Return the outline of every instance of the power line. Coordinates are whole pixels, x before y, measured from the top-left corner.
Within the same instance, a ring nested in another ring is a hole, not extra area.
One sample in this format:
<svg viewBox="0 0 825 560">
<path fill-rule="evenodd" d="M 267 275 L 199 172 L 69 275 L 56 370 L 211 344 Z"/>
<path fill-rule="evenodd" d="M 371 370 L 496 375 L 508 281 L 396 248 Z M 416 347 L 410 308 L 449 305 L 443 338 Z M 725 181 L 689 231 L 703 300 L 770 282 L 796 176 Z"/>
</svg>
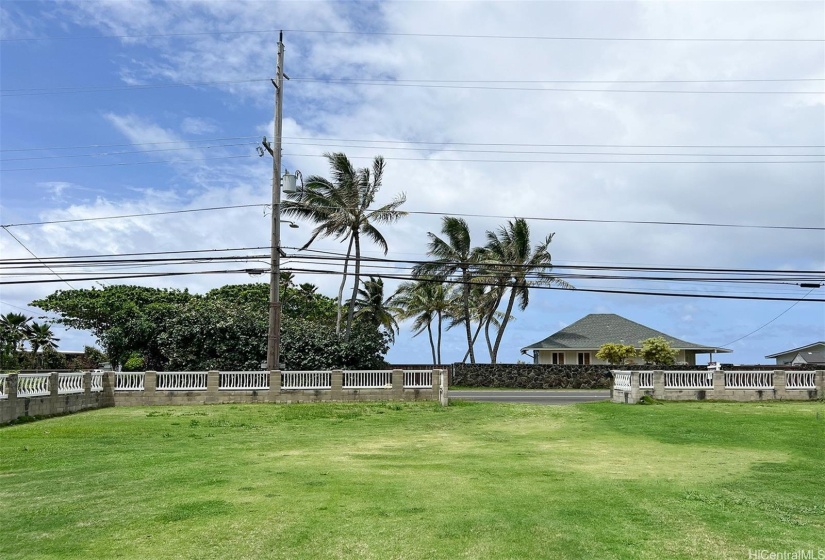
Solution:
<svg viewBox="0 0 825 560">
<path fill-rule="evenodd" d="M 688 144 L 597 144 L 555 143 L 551 144 L 541 143 L 492 143 L 447 141 L 379 140 L 363 138 L 339 138 L 298 136 L 294 137 L 284 136 L 285 139 L 296 140 L 307 140 L 337 142 L 364 142 L 386 144 L 441 145 L 484 146 L 539 147 L 572 147 L 581 148 L 588 147 L 611 148 L 693 148 L 726 149 L 730 148 L 745 149 L 815 148 L 824 148 L 825 144 L 814 145 L 806 144 L 776 145 Z M 237 136 L 213 138 L 194 138 L 175 141 L 110 144 L 93 144 L 70 146 L 58 146 L 26 148 L 0 149 L 0 152 L 38 151 L 84 149 L 176 144 L 236 140 L 243 139 L 260 139 L 260 135 L 252 136 Z"/>
<path fill-rule="evenodd" d="M 0 226 L 9 235 L 19 244 L 30 254 L 36 259 L 40 259 L 18 238 L 5 226 Z M 48 265 L 45 265 L 58 279 L 66 284 L 69 288 L 74 289 L 74 287 L 65 280 L 58 274 L 51 269 Z"/>
<path fill-rule="evenodd" d="M 115 167 L 135 165 L 169 164 L 190 163 L 194 163 L 208 161 L 247 158 L 257 157 L 256 155 L 250 154 L 248 155 L 220 156 L 196 159 L 180 160 L 161 160 L 137 162 L 124 162 L 101 164 L 79 165 L 56 166 L 40 167 L 16 168 L 6 168 L 0 169 L 0 172 L 27 171 L 38 171 L 60 169 L 73 169 L 103 167 Z"/>
<path fill-rule="evenodd" d="M 498 159 L 444 159 L 397 157 L 385 157 L 386 161 L 425 161 L 433 163 L 514 163 L 571 164 L 640 164 L 649 165 L 672 164 L 732 164 L 739 165 L 762 164 L 814 164 L 825 163 L 825 159 L 817 160 L 762 161 L 752 160 L 706 161 L 664 160 L 541 160 L 519 159 L 512 160 Z M 105 164 L 58 166 L 0 169 L 0 172 L 29 171 L 40 171 L 62 169 L 70 169 L 104 167 L 115 167 L 135 165 L 168 164 L 174 164 L 257 157 L 253 154 L 248 155 L 224 156 L 185 160 L 167 160 L 136 162 L 125 162 Z M 283 156 L 300 157 L 326 157 L 322 154 L 312 154 L 284 153 Z M 350 159 L 373 159 L 369 156 L 350 156 Z"/>
<path fill-rule="evenodd" d="M 270 82 L 267 78 L 255 79 L 229 80 L 194 82 L 182 82 L 155 84 L 133 84 L 113 86 L 62 86 L 50 88 L 32 88 L 6 89 L 0 90 L 0 97 L 6 97 L 61 94 L 106 92 L 124 90 L 140 90 L 185 87 L 195 87 L 205 85 L 215 85 L 249 83 L 262 82 Z"/>
<path fill-rule="evenodd" d="M 543 154 L 552 155 L 640 156 L 660 157 L 669 156 L 702 157 L 825 157 L 825 153 L 790 154 L 786 153 L 773 154 L 769 153 L 726 153 L 652 152 L 590 152 L 508 150 L 444 148 L 396 146 L 383 146 L 305 142 L 292 142 L 292 146 L 309 146 L 334 148 L 395 150 L 432 152 L 479 153 L 533 155 Z M 155 152 L 182 151 L 255 145 L 257 143 L 237 143 L 138 150 L 76 154 L 4 158 L 0 162 L 40 160 L 47 159 L 62 159 L 88 157 L 102 157 L 139 154 Z"/>
<path fill-rule="evenodd" d="M 504 219 L 522 218 L 526 220 L 539 221 L 581 223 L 607 223 L 641 225 L 655 225 L 678 226 L 732 228 L 767 229 L 809 231 L 825 231 L 825 227 L 774 225 L 742 224 L 695 222 L 656 221 L 570 218 L 559 218 L 465 213 L 405 210 L 406 214 L 440 216 L 453 216 Z M 17 227 L 84 222 L 114 219 L 157 216 L 161 215 L 191 213 L 195 212 L 269 206 L 268 202 L 255 204 L 231 205 L 170 211 L 151 212 L 84 218 L 79 218 L 10 224 L 1 227 Z"/>
<path fill-rule="evenodd" d="M 627 295 L 642 295 L 666 297 L 677 297 L 763 301 L 797 301 L 797 299 L 781 297 L 713 294 L 673 293 L 632 290 L 610 290 L 591 288 L 580 288 L 570 289 L 547 286 L 532 286 L 533 289 L 548 290 L 563 290 L 571 292 L 605 293 Z M 110 276 L 91 276 L 74 280 L 77 282 L 84 281 L 114 280 L 166 277 L 205 274 L 247 274 L 258 269 L 233 269 L 231 270 L 217 270 L 178 272 L 150 273 Z M 0 285 L 38 284 L 57 282 L 61 280 L 24 280 L 0 281 Z M 291 268 L 284 268 L 284 272 L 298 272 L 308 274 L 340 274 L 336 271 L 309 269 Z M 409 275 L 394 275 L 382 274 L 383 278 L 403 280 L 410 280 L 414 278 Z M 418 278 L 422 281 L 435 281 L 453 284 L 463 284 L 462 280 L 433 280 Z M 474 285 L 485 285 L 494 286 L 497 284 L 491 283 L 474 282 Z M 825 302 L 825 299 L 810 299 L 809 302 Z"/>
<path fill-rule="evenodd" d="M 620 144 L 564 144 L 560 143 L 554 144 L 528 143 L 488 143 L 470 142 L 436 141 L 383 140 L 365 139 L 339 138 L 305 137 L 290 137 L 286 136 L 283 138 L 302 140 L 328 141 L 335 142 L 368 142 L 390 144 L 423 144 L 446 145 L 489 146 L 547 147 L 590 147 L 613 148 L 735 148 L 758 149 L 793 148 L 816 148 L 825 147 L 825 144 L 821 145 L 739 145 L 685 144 L 664 144 L 656 145 L 646 144 L 642 145 Z"/>
<path fill-rule="evenodd" d="M 797 301 L 797 298 L 758 296 L 745 296 L 714 294 L 664 293 L 647 291 L 631 290 L 608 290 L 592 288 L 576 288 L 572 289 L 549 286 L 531 286 L 531 289 L 548 290 L 563 290 L 569 292 L 605 293 L 627 295 L 641 295 L 670 297 L 747 300 L 762 301 Z M 414 278 L 407 275 L 397 275 L 381 274 L 382 278 L 387 278 L 401 280 L 418 280 L 426 282 L 436 282 L 454 284 L 465 284 L 461 280 L 445 279 Z M 302 269 L 291 267 L 283 270 L 308 274 L 341 274 L 337 271 L 328 271 L 312 269 Z M 472 282 L 473 285 L 482 286 L 498 286 L 494 283 Z M 825 299 L 810 299 L 809 302 L 825 302 Z"/>
<path fill-rule="evenodd" d="M 336 147 L 354 149 L 404 150 L 409 151 L 445 152 L 472 153 L 517 154 L 523 154 L 534 155 L 538 154 L 557 155 L 641 156 L 678 156 L 701 157 L 825 157 L 825 153 L 811 154 L 772 154 L 762 153 L 754 154 L 732 153 L 734 154 L 673 152 L 659 153 L 617 152 L 586 152 L 552 151 L 499 150 L 487 150 L 469 149 L 393 146 L 381 146 L 342 144 L 317 143 L 305 142 L 292 142 L 291 146 L 303 146 Z"/>
<path fill-rule="evenodd" d="M 735 79 L 637 79 L 624 80 L 550 79 L 532 79 L 528 80 L 510 79 L 458 80 L 367 78 L 301 77 L 291 77 L 291 82 L 356 84 L 369 85 L 394 85 L 412 87 L 420 86 L 425 87 L 430 84 L 454 85 L 458 88 L 460 84 L 661 84 L 692 84 L 759 83 L 818 82 L 825 81 L 825 78 L 757 78 Z M 250 83 L 268 83 L 270 78 L 250 78 L 248 79 L 222 80 L 191 82 L 170 82 L 151 84 L 85 85 L 0 89 L 0 97 L 105 92 L 127 90 L 139 90 Z"/>
<path fill-rule="evenodd" d="M 626 42 L 660 42 L 719 43 L 723 42 L 744 43 L 820 43 L 825 42 L 823 38 L 740 38 L 660 37 L 571 36 L 479 34 L 451 34 L 374 31 L 309 30 L 305 29 L 265 29 L 263 30 L 224 30 L 193 32 L 180 32 L 141 34 L 116 34 L 53 36 L 45 36 L 25 38 L 10 38 L 0 39 L 0 42 L 23 42 L 53 40 L 73 40 L 131 38 L 153 38 L 222 35 L 265 34 L 285 33 L 335 35 L 406 37 L 462 39 L 516 40 L 565 41 Z"/>
<path fill-rule="evenodd" d="M 337 83 L 352 85 L 397 87 L 411 87 L 441 89 L 512 91 L 572 92 L 581 93 L 634 93 L 659 94 L 778 94 L 822 95 L 825 91 L 773 91 L 751 90 L 666 90 L 644 89 L 616 89 L 574 88 L 528 87 L 510 87 L 478 85 L 479 86 L 422 83 L 416 84 L 392 82 L 376 82 L 355 80 L 343 81 Z"/>
<path fill-rule="evenodd" d="M 55 155 L 30 157 L 8 158 L 0 159 L 0 163 L 11 161 L 21 161 L 51 159 L 59 159 L 89 157 L 102 157 L 126 155 L 141 154 L 153 152 L 186 151 L 206 149 L 256 145 L 255 143 L 248 142 L 244 143 L 237 143 L 182 147 L 150 149 L 130 151 L 103 152 L 87 154 L 77 154 Z M 772 156 L 775 154 L 764 154 Z M 807 154 L 810 156 L 815 154 Z"/>
<path fill-rule="evenodd" d="M 0 152 L 39 151 L 62 150 L 103 148 L 116 147 L 125 147 L 151 145 L 181 144 L 186 143 L 204 142 L 223 141 L 245 139 L 260 138 L 260 134 L 253 136 L 239 136 L 212 138 L 205 139 L 201 138 L 184 139 L 175 141 L 147 142 L 137 143 L 101 144 L 94 144 L 70 146 L 58 146 L 27 148 L 0 149 Z"/>
<path fill-rule="evenodd" d="M 34 222 L 26 222 L 14 224 L 8 224 L 0 226 L 3 228 L 57 224 L 83 222 L 104 220 L 128 218 L 180 214 L 197 212 L 223 210 L 267 206 L 266 204 L 244 204 L 242 205 L 231 205 L 169 211 L 150 212 L 86 218 L 80 218 Z"/>
<path fill-rule="evenodd" d="M 748 337 L 752 335 L 766 327 L 775 321 L 788 312 L 792 309 L 809 295 L 817 288 L 811 288 L 805 295 L 775 317 L 766 323 L 754 330 L 743 336 L 721 346 L 724 347 L 731 345 Z"/>
</svg>

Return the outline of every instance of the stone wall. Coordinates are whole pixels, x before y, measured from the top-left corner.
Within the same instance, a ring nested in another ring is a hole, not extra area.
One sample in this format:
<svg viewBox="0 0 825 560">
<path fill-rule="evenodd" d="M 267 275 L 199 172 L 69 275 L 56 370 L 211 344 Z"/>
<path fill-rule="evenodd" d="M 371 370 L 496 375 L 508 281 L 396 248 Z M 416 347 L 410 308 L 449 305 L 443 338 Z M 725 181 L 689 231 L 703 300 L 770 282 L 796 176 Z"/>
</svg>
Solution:
<svg viewBox="0 0 825 560">
<path fill-rule="evenodd" d="M 540 364 L 459 364 L 452 366 L 450 386 L 525 389 L 555 389 L 559 388 L 580 389 L 606 389 L 611 387 L 610 366 L 596 365 L 587 366 Z"/>
</svg>

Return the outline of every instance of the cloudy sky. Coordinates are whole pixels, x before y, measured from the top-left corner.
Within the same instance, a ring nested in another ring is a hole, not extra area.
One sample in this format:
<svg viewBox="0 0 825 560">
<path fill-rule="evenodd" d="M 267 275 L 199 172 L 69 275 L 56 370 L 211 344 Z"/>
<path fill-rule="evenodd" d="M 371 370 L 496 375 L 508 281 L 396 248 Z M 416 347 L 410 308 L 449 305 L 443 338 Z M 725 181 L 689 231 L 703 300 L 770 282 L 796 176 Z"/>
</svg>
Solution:
<svg viewBox="0 0 825 560">
<path fill-rule="evenodd" d="M 749 269 L 789 271 L 776 283 L 723 283 L 599 279 L 571 281 L 579 291 L 533 291 L 530 305 L 507 329 L 500 360 L 527 359 L 518 350 L 591 313 L 615 313 L 688 341 L 734 349 L 723 361 L 760 363 L 765 355 L 825 339 L 825 289 L 805 289 L 793 282 L 797 271 L 821 271 L 808 281 L 825 282 L 825 5 L 821 2 L 305 2 L 93 0 L 36 2 L 5 0 L 0 7 L 0 209 L 2 225 L 249 205 L 245 208 L 10 227 L 0 233 L 2 259 L 40 257 L 266 247 L 269 243 L 271 159 L 256 156 L 259 138 L 272 135 L 277 30 L 285 30 L 284 166 L 307 175 L 328 173 L 323 152 L 344 151 L 360 166 L 379 153 L 389 161 L 379 203 L 404 191 L 410 216 L 384 230 L 392 259 L 426 259 L 427 231 L 439 232 L 441 213 L 466 216 L 476 244 L 484 244 L 486 232 L 517 216 L 529 218 L 534 242 L 554 232 L 551 251 L 555 265 Z M 251 281 L 246 274 L 204 274 L 122 281 L 201 292 L 225 284 Z M 0 312 L 40 313 L 27 304 L 68 284 L 0 284 Z M 430 353 L 425 337 L 411 338 L 407 327 L 388 356 L 395 363 L 427 361 Z M 165 267 L 166 271 L 264 268 L 266 261 L 247 263 Z M 309 238 L 310 223 L 283 230 L 283 246 L 300 246 Z M 298 273 L 298 282 L 316 282 L 324 293 L 334 296 L 339 278 Z M 464 352 L 458 328 L 445 339 L 445 361 L 461 360 Z M 60 332 L 62 349 L 75 349 L 92 340 L 86 332 Z M 314 249 L 341 253 L 346 248 L 330 239 L 313 245 Z M 6 269 L 1 281 L 56 279 L 52 276 L 15 276 Z M 61 275 L 74 288 L 95 286 L 81 276 Z M 648 295 L 588 292 L 584 289 L 661 293 Z M 736 296 L 743 299 L 676 297 L 672 294 Z M 607 222 L 675 222 L 707 225 L 616 223 Z M 135 274 L 157 270 L 147 266 L 124 269 Z M 375 246 L 366 246 L 367 256 L 383 256 Z M 265 248 L 229 254 L 265 254 Z"/>
</svg>

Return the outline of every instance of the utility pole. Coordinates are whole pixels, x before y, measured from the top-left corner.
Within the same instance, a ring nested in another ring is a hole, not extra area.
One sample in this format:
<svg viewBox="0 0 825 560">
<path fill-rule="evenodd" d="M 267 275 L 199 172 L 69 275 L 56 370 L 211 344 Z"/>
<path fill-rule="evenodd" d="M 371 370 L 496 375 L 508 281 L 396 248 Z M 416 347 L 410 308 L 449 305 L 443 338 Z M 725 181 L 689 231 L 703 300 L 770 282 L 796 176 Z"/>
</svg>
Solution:
<svg viewBox="0 0 825 560">
<path fill-rule="evenodd" d="M 284 56 L 283 31 L 279 35 L 276 79 L 272 80 L 275 90 L 274 143 L 270 152 L 273 158 L 272 197 L 271 260 L 270 300 L 267 354 L 267 369 L 271 371 L 280 368 L 280 341 L 281 319 L 280 286 L 280 181 L 282 133 L 282 112 L 284 68 Z"/>
</svg>

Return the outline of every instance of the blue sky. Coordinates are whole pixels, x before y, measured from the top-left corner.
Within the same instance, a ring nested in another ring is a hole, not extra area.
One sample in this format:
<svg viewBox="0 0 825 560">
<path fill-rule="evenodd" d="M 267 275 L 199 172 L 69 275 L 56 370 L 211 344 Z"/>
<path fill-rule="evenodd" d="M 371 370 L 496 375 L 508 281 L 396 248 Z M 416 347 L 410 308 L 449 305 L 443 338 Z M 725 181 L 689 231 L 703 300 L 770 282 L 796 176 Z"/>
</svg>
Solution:
<svg viewBox="0 0 825 560">
<path fill-rule="evenodd" d="M 825 165 L 790 161 L 825 160 L 825 50 L 822 2 L 429 2 L 178 2 L 115 1 L 3 2 L 0 13 L 0 222 L 9 224 L 249 204 L 252 208 L 9 228 L 36 256 L 57 256 L 266 246 L 270 223 L 262 205 L 270 201 L 271 161 L 254 153 L 260 136 L 271 137 L 277 29 L 285 29 L 287 83 L 284 108 L 284 165 L 308 175 L 326 175 L 324 151 L 345 151 L 360 166 L 381 153 L 389 162 L 379 203 L 405 191 L 408 211 L 503 216 L 467 218 L 477 245 L 509 216 L 825 227 Z M 759 364 L 765 355 L 825 339 L 825 307 L 817 302 L 724 300 L 534 290 L 528 311 L 517 313 L 504 338 L 500 360 L 526 359 L 517 351 L 590 313 L 615 313 L 691 342 L 722 346 L 775 321 L 732 345 L 727 361 Z M 534 241 L 555 232 L 551 250 L 555 264 L 825 270 L 825 235 L 822 230 L 664 226 L 530 220 Z M 807 291 L 791 283 L 762 285 L 585 280 L 572 282 L 580 288 L 801 298 Z M 439 216 L 413 213 L 397 225 L 384 227 L 392 259 L 425 259 L 427 231 L 439 232 Z M 201 292 L 226 283 L 251 281 L 245 273 L 144 279 L 129 282 Z M 66 284 L 0 285 L 0 312 L 32 310 L 27 304 Z M 426 361 L 428 342 L 404 330 L 388 356 L 397 363 Z M 820 39 L 796 42 L 551 40 L 546 37 L 742 39 L 775 38 Z M 6 231 L 0 231 L 3 259 L 31 256 Z M 309 238 L 310 223 L 283 230 L 283 245 L 300 246 Z M 464 353 L 458 328 L 445 337 L 445 360 L 460 360 Z M 298 281 L 314 282 L 329 296 L 337 292 L 337 277 L 298 274 Z M 86 333 L 61 333 L 61 348 L 78 348 L 92 340 Z M 346 247 L 325 239 L 315 249 L 342 252 Z M 388 80 L 394 84 L 348 83 L 344 81 Z M 95 285 L 66 277 L 73 288 Z M 365 247 L 367 256 L 381 256 L 374 246 Z M 710 91 L 798 93 L 698 93 Z M 653 89 L 695 93 L 649 93 Z"/>
</svg>

